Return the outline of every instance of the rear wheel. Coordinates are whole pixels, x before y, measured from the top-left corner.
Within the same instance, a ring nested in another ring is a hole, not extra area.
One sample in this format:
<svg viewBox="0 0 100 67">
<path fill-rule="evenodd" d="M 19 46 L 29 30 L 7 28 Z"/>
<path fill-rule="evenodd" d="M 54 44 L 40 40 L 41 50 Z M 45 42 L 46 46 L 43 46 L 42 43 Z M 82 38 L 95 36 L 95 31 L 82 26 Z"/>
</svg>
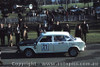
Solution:
<svg viewBox="0 0 100 67">
<path fill-rule="evenodd" d="M 68 54 L 72 57 L 76 57 L 78 54 L 78 49 L 76 48 L 70 48 L 68 53 L 70 53 Z"/>
<path fill-rule="evenodd" d="M 32 57 L 34 53 L 32 49 L 26 49 L 24 52 L 25 56 L 28 57 Z"/>
</svg>

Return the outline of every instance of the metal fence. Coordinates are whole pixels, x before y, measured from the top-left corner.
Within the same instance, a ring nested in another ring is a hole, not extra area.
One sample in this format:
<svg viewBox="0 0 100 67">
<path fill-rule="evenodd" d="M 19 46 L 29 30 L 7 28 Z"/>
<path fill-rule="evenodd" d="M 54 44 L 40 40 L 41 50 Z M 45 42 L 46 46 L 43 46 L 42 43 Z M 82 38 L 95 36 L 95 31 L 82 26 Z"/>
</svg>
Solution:
<svg viewBox="0 0 100 67">
<path fill-rule="evenodd" d="M 90 17 L 87 15 L 70 15 L 66 16 L 58 15 L 60 16 L 55 16 L 54 20 L 55 18 L 55 21 L 78 21 L 85 20 L 89 20 Z M 24 17 L 24 22 L 32 23 L 37 22 L 44 22 L 44 21 L 46 18 L 46 16 L 34 16 L 32 17 Z M 4 19 L 0 19 L 0 23 L 18 23 L 18 18 L 6 18 Z"/>
</svg>

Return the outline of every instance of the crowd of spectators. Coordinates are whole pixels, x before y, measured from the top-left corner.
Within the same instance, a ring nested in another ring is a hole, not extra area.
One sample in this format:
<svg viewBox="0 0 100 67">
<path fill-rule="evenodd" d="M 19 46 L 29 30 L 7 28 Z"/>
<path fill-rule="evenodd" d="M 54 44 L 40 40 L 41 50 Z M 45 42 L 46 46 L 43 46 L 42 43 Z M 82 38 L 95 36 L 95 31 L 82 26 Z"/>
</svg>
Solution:
<svg viewBox="0 0 100 67">
<path fill-rule="evenodd" d="M 13 25 L 9 23 L 4 25 L 2 22 L 0 25 L 0 35 L 1 45 L 5 45 L 5 36 L 7 36 L 8 41 L 8 45 L 11 46 L 13 46 L 13 41 L 12 43 L 13 39 L 13 36 L 15 32 L 15 36 L 16 44 L 17 45 L 19 41 L 20 43 L 20 38 L 23 40 L 27 40 L 28 38 L 28 27 L 26 23 L 24 23 L 21 13 L 18 14 L 19 21 L 16 25 L 15 23 L 15 27 L 11 26 Z M 48 10 L 45 11 L 46 17 L 43 23 L 44 24 L 41 24 L 39 23 L 36 29 L 37 33 L 37 36 L 40 36 L 41 33 L 45 31 L 65 31 L 70 33 L 70 26 L 67 22 L 63 28 L 61 25 L 59 19 L 57 20 L 55 20 L 55 15 L 56 15 L 59 13 L 57 13 L 53 10 L 52 12 Z M 85 40 L 86 43 L 86 34 L 88 31 L 88 24 L 86 24 L 85 20 L 84 23 L 80 24 L 77 25 L 75 31 L 75 37 L 79 37 Z M 67 16 L 69 13 L 63 10 L 63 11 L 60 12 L 58 11 L 60 13 L 58 14 L 65 15 Z"/>
<path fill-rule="evenodd" d="M 15 25 L 9 24 L 11 23 L 5 24 L 1 23 L 0 26 L 0 34 L 1 46 L 4 46 L 5 44 L 6 37 L 4 36 L 7 36 L 8 44 L 8 46 L 13 46 L 13 35 L 15 35 L 16 45 L 17 45 L 19 41 L 20 43 L 20 38 L 23 40 L 27 40 L 28 38 L 28 33 L 27 35 L 28 30 L 28 26 L 21 20 L 23 19 L 19 19 L 19 23 L 17 24 L 13 24 Z"/>
</svg>

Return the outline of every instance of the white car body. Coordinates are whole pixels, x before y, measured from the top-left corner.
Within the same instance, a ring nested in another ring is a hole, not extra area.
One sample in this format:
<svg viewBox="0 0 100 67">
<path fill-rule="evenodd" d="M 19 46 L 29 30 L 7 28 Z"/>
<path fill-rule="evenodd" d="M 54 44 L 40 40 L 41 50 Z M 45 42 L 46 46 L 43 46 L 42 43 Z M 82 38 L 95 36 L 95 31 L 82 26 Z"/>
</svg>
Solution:
<svg viewBox="0 0 100 67">
<path fill-rule="evenodd" d="M 37 54 L 40 53 L 55 53 L 68 52 L 70 48 L 77 48 L 78 51 L 84 51 L 85 47 L 86 47 L 85 42 L 80 39 L 82 38 L 75 38 L 71 36 L 68 32 L 45 32 L 47 33 L 42 33 L 37 39 L 34 44 L 28 44 L 25 46 L 26 45 L 22 46 L 19 46 L 20 51 L 24 52 L 26 49 L 32 49 L 30 50 L 35 51 L 33 52 Z M 48 38 L 45 40 L 50 39 L 50 41 L 43 41 L 41 40 L 45 39 L 46 36 Z M 57 37 L 58 39 L 58 40 L 62 39 L 60 40 L 62 41 L 56 41 Z"/>
</svg>

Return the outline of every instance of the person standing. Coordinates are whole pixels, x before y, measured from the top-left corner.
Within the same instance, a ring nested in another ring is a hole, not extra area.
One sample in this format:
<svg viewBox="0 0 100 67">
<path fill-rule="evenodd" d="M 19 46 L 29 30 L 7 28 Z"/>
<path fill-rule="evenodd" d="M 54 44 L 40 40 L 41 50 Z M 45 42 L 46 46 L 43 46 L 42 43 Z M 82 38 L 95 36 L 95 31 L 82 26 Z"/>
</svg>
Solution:
<svg viewBox="0 0 100 67">
<path fill-rule="evenodd" d="M 48 29 L 47 30 L 48 25 L 46 20 L 45 18 L 43 26 L 43 30 L 47 31 Z"/>
<path fill-rule="evenodd" d="M 8 24 L 7 31 L 8 43 L 9 46 L 13 46 L 12 36 L 13 34 L 13 30 L 11 24 Z"/>
<path fill-rule="evenodd" d="M 54 29 L 56 31 L 61 31 L 62 29 L 62 28 L 59 21 L 57 21 L 57 22 Z"/>
<path fill-rule="evenodd" d="M 37 33 L 38 38 L 42 32 L 43 32 L 42 25 L 40 24 L 38 24 Z"/>
<path fill-rule="evenodd" d="M 52 23 L 48 24 L 48 31 L 53 31 L 54 19 L 52 18 L 50 22 Z"/>
<path fill-rule="evenodd" d="M 19 22 L 18 22 L 20 30 L 20 34 L 22 39 L 23 39 L 23 35 L 24 31 L 23 33 L 24 27 L 23 19 L 19 19 Z"/>
<path fill-rule="evenodd" d="M 47 23 L 49 23 L 50 15 L 49 16 L 49 12 L 50 11 L 46 10 L 46 19 Z"/>
<path fill-rule="evenodd" d="M 1 24 L 0 32 L 1 44 L 1 45 L 5 45 L 5 33 L 4 24 Z"/>
<path fill-rule="evenodd" d="M 46 20 L 48 24 L 51 24 L 51 20 L 54 19 L 54 16 L 52 12 L 48 10 L 46 12 Z"/>
<path fill-rule="evenodd" d="M 28 26 L 27 28 L 26 24 L 24 24 L 23 35 L 23 40 L 27 40 L 28 38 L 28 33 L 27 35 L 28 30 Z"/>
<path fill-rule="evenodd" d="M 82 29 L 80 24 L 79 23 L 76 27 L 75 32 L 75 37 L 79 37 L 82 38 Z"/>
<path fill-rule="evenodd" d="M 20 42 L 20 28 L 18 23 L 15 29 L 15 33 L 16 45 Z"/>
<path fill-rule="evenodd" d="M 66 24 L 66 25 L 63 30 L 64 31 L 66 31 L 70 33 L 70 28 L 69 24 Z"/>
<path fill-rule="evenodd" d="M 85 20 L 81 25 L 82 29 L 83 37 L 83 39 L 86 43 L 86 35 L 88 32 L 89 27 L 87 23 L 86 22 Z"/>
<path fill-rule="evenodd" d="M 23 18 L 22 13 L 20 11 L 18 14 L 18 18 L 21 19 Z"/>
</svg>

